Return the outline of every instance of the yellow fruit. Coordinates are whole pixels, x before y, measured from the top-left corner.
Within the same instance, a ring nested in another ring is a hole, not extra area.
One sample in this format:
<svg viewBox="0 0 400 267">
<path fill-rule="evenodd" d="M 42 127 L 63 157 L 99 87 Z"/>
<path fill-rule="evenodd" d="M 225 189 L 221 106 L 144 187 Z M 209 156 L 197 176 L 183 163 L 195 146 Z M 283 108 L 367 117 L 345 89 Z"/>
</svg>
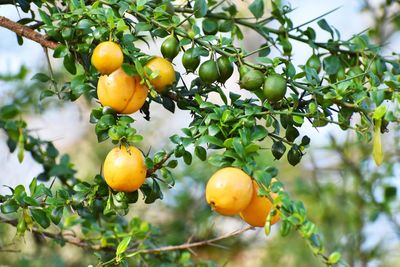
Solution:
<svg viewBox="0 0 400 267">
<path fill-rule="evenodd" d="M 106 41 L 108 42 L 103 42 L 96 46 L 93 52 L 91 59 L 92 65 L 102 74 L 109 74 L 120 68 L 123 62 L 123 53 L 119 45 L 110 41 Z"/>
<path fill-rule="evenodd" d="M 150 79 L 150 83 L 152 84 L 156 91 L 160 93 L 164 91 L 176 81 L 176 78 L 174 69 L 171 63 L 167 60 L 163 58 L 159 57 L 154 57 L 156 58 L 151 59 L 145 66 L 149 68 L 152 72 L 158 72 L 158 76 L 154 79 Z"/>
<path fill-rule="evenodd" d="M 227 167 L 216 171 L 209 180 L 206 187 L 206 199 L 213 210 L 223 215 L 233 215 L 237 214 L 246 208 L 250 202 L 253 192 L 252 178 L 240 169 L 232 167 Z"/>
<path fill-rule="evenodd" d="M 273 205 L 267 197 L 258 196 L 258 191 L 259 187 L 257 183 L 253 180 L 253 195 L 251 200 L 248 206 L 240 213 L 240 217 L 249 224 L 255 227 L 264 227 L 265 223 L 266 223 L 266 219 L 269 213 L 273 207 Z M 271 220 L 271 225 L 275 224 L 280 218 L 278 213 L 277 215 L 273 216 Z M 272 198 L 276 198 L 276 194 L 271 194 Z"/>
<path fill-rule="evenodd" d="M 144 183 L 146 176 L 147 169 L 145 165 L 144 158 L 140 150 L 133 146 L 129 146 L 128 149 L 124 146 L 116 147 L 111 150 L 106 157 L 103 167 L 103 174 L 105 179 L 107 183 L 112 189 L 116 191 L 127 192 L 132 192 L 137 190 Z"/>
<path fill-rule="evenodd" d="M 124 72 L 122 68 L 118 69 L 109 75 L 104 75 L 100 77 L 98 82 L 97 89 L 97 94 L 100 101 L 103 106 L 108 106 L 112 108 L 119 113 L 128 114 L 132 113 L 140 109 L 143 105 L 147 97 L 148 91 L 148 86 L 140 84 L 140 76 L 130 76 Z"/>
</svg>

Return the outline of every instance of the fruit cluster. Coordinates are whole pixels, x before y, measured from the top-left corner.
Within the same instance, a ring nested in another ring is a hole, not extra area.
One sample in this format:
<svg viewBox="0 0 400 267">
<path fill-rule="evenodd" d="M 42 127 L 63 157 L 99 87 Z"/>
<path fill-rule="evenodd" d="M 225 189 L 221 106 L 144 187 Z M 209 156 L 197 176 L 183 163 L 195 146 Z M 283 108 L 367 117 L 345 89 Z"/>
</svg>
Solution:
<svg viewBox="0 0 400 267">
<path fill-rule="evenodd" d="M 271 103 L 278 102 L 284 98 L 287 88 L 287 82 L 283 76 L 274 73 L 267 76 L 261 71 L 245 65 L 239 62 L 240 84 L 241 88 L 254 92 L 258 96 L 264 101 L 265 99 Z M 228 56 L 224 55 L 215 60 L 211 58 L 211 59 L 204 61 L 200 66 L 201 58 L 201 51 L 195 47 L 192 47 L 185 51 L 182 57 L 182 64 L 188 73 L 193 72 L 199 67 L 198 73 L 201 80 L 206 84 L 210 84 L 217 82 L 223 84 L 232 76 L 234 69 L 233 64 Z M 178 55 L 180 50 L 179 41 L 172 35 L 165 39 L 161 46 L 161 51 L 164 57 L 171 61 Z M 209 27 L 205 29 L 203 24 L 203 31 L 207 34 L 214 34 L 207 30 Z M 218 25 L 217 25 L 212 29 L 218 30 Z M 209 23 L 207 24 L 214 25 Z"/>
<path fill-rule="evenodd" d="M 270 217 L 268 220 L 271 225 L 275 224 L 280 218 L 278 213 L 274 209 L 273 203 L 268 197 L 258 195 L 259 189 L 259 185 L 248 175 L 240 169 L 232 167 L 227 167 L 219 170 L 211 176 L 206 187 L 206 198 L 208 203 L 214 211 L 226 216 L 239 215 L 247 223 L 255 227 L 264 227 L 267 221 L 267 218 Z M 278 195 L 271 193 L 272 198 L 274 198 Z M 276 213 L 271 217 L 271 216 L 271 214 Z"/>
<path fill-rule="evenodd" d="M 145 102 L 148 95 L 149 88 L 144 79 L 138 75 L 129 76 L 122 68 L 124 59 L 123 52 L 119 45 L 110 41 L 100 43 L 94 50 L 91 60 L 94 67 L 102 74 L 98 80 L 97 91 L 98 99 L 102 105 L 110 107 L 117 112 L 123 114 L 130 114 L 139 110 Z M 136 191 L 144 182 L 146 177 L 147 171 L 143 156 L 140 150 L 133 146 L 121 146 L 113 149 L 109 152 L 104 162 L 103 171 L 104 177 L 108 185 L 115 191 L 130 192 Z M 145 66 L 150 72 L 157 74 L 145 77 L 153 88 L 159 93 L 166 91 L 175 81 L 175 72 L 171 63 L 163 58 L 158 57 L 154 57 L 149 60 Z"/>
<path fill-rule="evenodd" d="M 163 93 L 169 87 L 175 83 L 175 73 L 171 61 L 178 55 L 180 50 L 179 41 L 172 35 L 165 39 L 161 46 L 161 52 L 164 58 L 156 57 L 151 58 L 144 66 L 147 70 L 144 78 L 137 74 L 132 76 L 127 74 L 122 67 L 124 59 L 123 51 L 119 45 L 110 41 L 100 43 L 94 50 L 92 56 L 92 65 L 101 73 L 97 87 L 98 99 L 102 105 L 110 107 L 119 113 L 128 114 L 138 111 L 146 101 L 150 85 L 159 93 Z M 259 185 L 248 175 L 239 168 L 227 167 L 216 172 L 207 183 L 206 192 L 206 198 L 213 210 L 223 215 L 235 215 L 239 214 L 242 219 L 251 225 L 257 227 L 263 227 L 266 223 L 275 224 L 280 218 L 272 203 L 273 199 L 258 195 Z M 143 184 L 147 175 L 147 169 L 142 152 L 134 146 L 128 145 L 122 145 L 111 150 L 104 161 L 103 172 L 107 184 L 115 191 L 130 192 L 138 190 Z M 210 59 L 200 64 L 200 52 L 193 47 L 183 52 L 182 63 L 188 72 L 194 72 L 199 66 L 199 77 L 207 85 L 215 82 L 224 83 L 230 78 L 235 68 L 229 57 L 223 55 L 216 60 Z M 286 81 L 281 75 L 273 74 L 266 77 L 261 71 L 241 64 L 239 69 L 240 75 L 240 84 L 242 88 L 255 92 L 263 87 L 264 97 L 271 102 L 280 101 L 286 94 Z M 271 193 L 272 198 L 276 197 L 276 194 Z"/>
</svg>

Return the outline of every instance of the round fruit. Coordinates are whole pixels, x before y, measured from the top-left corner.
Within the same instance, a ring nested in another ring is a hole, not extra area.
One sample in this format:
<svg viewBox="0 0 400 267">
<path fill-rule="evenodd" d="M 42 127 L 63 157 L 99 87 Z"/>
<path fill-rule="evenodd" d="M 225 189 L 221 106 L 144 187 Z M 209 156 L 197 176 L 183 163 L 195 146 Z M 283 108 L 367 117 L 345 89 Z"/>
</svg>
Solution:
<svg viewBox="0 0 400 267">
<path fill-rule="evenodd" d="M 259 187 L 257 183 L 253 180 L 253 193 L 252 198 L 248 206 L 240 213 L 240 217 L 246 222 L 251 225 L 255 227 L 262 227 L 265 225 L 267 216 L 273 207 L 273 205 L 267 197 L 262 196 L 258 196 L 258 191 Z M 271 225 L 275 224 L 280 218 L 278 214 L 271 218 Z M 276 198 L 276 194 L 271 194 L 272 198 Z"/>
<path fill-rule="evenodd" d="M 261 71 L 253 69 L 251 69 L 246 72 L 245 72 L 243 76 L 241 76 L 240 82 L 240 86 L 245 89 L 252 91 L 256 90 L 260 88 L 264 82 L 264 75 Z"/>
<path fill-rule="evenodd" d="M 199 76 L 203 82 L 210 84 L 214 82 L 218 79 L 219 76 L 218 69 L 216 62 L 210 59 L 204 62 L 200 65 L 199 72 Z"/>
<path fill-rule="evenodd" d="M 169 36 L 169 37 L 165 39 L 161 46 L 161 52 L 164 58 L 169 59 L 171 62 L 179 53 L 180 49 L 179 45 L 179 41 L 173 36 Z"/>
<path fill-rule="evenodd" d="M 196 70 L 200 63 L 200 56 L 198 55 L 196 55 L 195 50 L 194 48 L 191 48 L 186 51 L 185 52 L 182 57 L 182 63 L 185 68 L 187 71 L 188 72 L 193 72 Z"/>
<path fill-rule="evenodd" d="M 239 69 L 240 78 L 241 76 L 242 78 L 245 74 L 246 73 L 250 70 L 250 68 L 244 65 L 241 65 Z"/>
<path fill-rule="evenodd" d="M 121 146 L 112 149 L 108 154 L 104 162 L 103 169 L 104 177 L 107 183 L 112 189 L 116 191 L 127 192 L 132 192 L 137 190 L 144 183 L 146 176 L 147 171 L 143 156 L 140 150 L 133 146 L 129 146 L 127 149 L 125 146 Z"/>
<path fill-rule="evenodd" d="M 316 55 L 314 54 L 307 60 L 306 65 L 309 67 L 315 69 L 317 73 L 319 73 L 321 69 L 321 63 L 320 58 Z"/>
<path fill-rule="evenodd" d="M 93 52 L 91 59 L 92 65 L 102 74 L 109 74 L 120 68 L 123 62 L 123 53 L 119 45 L 110 41 L 106 41 L 108 42 L 103 42 L 96 46 Z"/>
<path fill-rule="evenodd" d="M 176 81 L 176 78 L 174 69 L 171 63 L 167 60 L 163 58 L 159 57 L 155 57 L 149 61 L 146 65 L 152 72 L 158 72 L 158 76 L 154 79 L 150 79 L 150 83 L 152 84 L 156 91 L 160 93 L 163 92 Z"/>
<path fill-rule="evenodd" d="M 217 59 L 217 65 L 219 73 L 219 77 L 218 77 L 217 81 L 221 83 L 225 83 L 231 76 L 233 73 L 233 65 L 230 61 L 228 57 L 224 56 L 222 56 Z"/>
<path fill-rule="evenodd" d="M 250 202 L 253 192 L 253 187 L 251 178 L 244 172 L 238 168 L 230 167 L 226 167 L 215 172 L 209 180 L 206 187 L 206 200 L 213 210 L 223 215 L 234 215 L 244 210 Z"/>
<path fill-rule="evenodd" d="M 103 106 L 108 106 L 115 110 L 116 112 L 125 114 L 129 114 L 134 112 L 140 109 L 143 105 L 147 97 L 148 91 L 148 86 L 140 84 L 141 79 L 138 75 L 136 76 L 128 76 L 121 67 L 109 75 L 103 75 L 99 78 L 97 88 L 97 93 L 99 100 Z"/>
<path fill-rule="evenodd" d="M 268 101 L 273 102 L 277 102 L 281 100 L 285 96 L 287 88 L 287 83 L 285 79 L 280 75 L 276 74 L 272 74 L 265 79 L 265 81 L 263 89 L 264 95 Z"/>
<path fill-rule="evenodd" d="M 218 26 L 218 21 L 214 19 L 204 19 L 202 22 L 202 29 L 205 35 L 214 35 L 218 32 L 219 24 Z"/>
</svg>

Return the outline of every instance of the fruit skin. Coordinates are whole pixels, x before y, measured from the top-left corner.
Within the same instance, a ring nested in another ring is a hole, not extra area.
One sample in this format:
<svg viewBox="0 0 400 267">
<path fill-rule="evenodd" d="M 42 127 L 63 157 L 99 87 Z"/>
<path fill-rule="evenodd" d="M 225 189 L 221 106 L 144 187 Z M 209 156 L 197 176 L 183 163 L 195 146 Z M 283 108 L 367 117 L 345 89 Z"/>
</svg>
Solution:
<svg viewBox="0 0 400 267">
<path fill-rule="evenodd" d="M 249 224 L 255 227 L 264 227 L 265 223 L 266 223 L 266 219 L 270 211 L 273 207 L 273 205 L 267 197 L 262 196 L 258 196 L 258 191 L 259 187 L 257 183 L 253 180 L 253 193 L 252 198 L 248 206 L 239 214 L 242 219 Z M 271 218 L 271 226 L 280 220 L 279 213 Z M 271 193 L 272 198 L 274 198 L 278 195 Z"/>
<path fill-rule="evenodd" d="M 193 48 L 191 48 L 186 51 L 185 52 L 182 57 L 182 63 L 185 68 L 188 72 L 193 72 L 196 70 L 200 63 L 200 56 L 196 56 L 195 53 L 195 49 Z"/>
<path fill-rule="evenodd" d="M 219 78 L 219 74 L 218 69 L 216 62 L 211 59 L 204 62 L 200 65 L 199 72 L 199 76 L 203 82 L 210 84 L 214 82 Z"/>
<path fill-rule="evenodd" d="M 240 77 L 243 77 L 250 69 L 250 68 L 244 65 L 242 65 L 239 67 L 239 71 Z"/>
<path fill-rule="evenodd" d="M 225 83 L 231 76 L 233 74 L 234 68 L 233 70 L 233 65 L 230 61 L 228 57 L 224 56 L 222 56 L 217 59 L 217 65 L 219 73 L 219 77 L 218 77 L 217 81 L 221 83 Z"/>
<path fill-rule="evenodd" d="M 92 65 L 102 74 L 110 74 L 119 68 L 120 68 L 123 62 L 123 53 L 120 46 L 115 43 L 110 41 L 106 41 L 101 43 L 97 45 L 93 52 L 91 59 Z"/>
<path fill-rule="evenodd" d="M 206 197 L 207 203 L 211 206 L 213 210 L 223 215 L 234 215 L 239 213 L 247 207 L 251 200 L 253 192 L 253 187 L 251 178 L 244 172 L 241 169 L 232 167 L 227 167 L 219 170 L 213 174 L 207 183 L 206 188 Z"/>
<path fill-rule="evenodd" d="M 266 78 L 264 83 L 263 90 L 264 95 L 268 101 L 273 102 L 277 102 L 281 100 L 285 96 L 287 88 L 287 83 L 285 79 L 281 75 L 277 74 L 274 74 L 270 75 Z"/>
<path fill-rule="evenodd" d="M 109 75 L 103 75 L 99 78 L 97 88 L 97 93 L 99 100 L 103 106 L 108 106 L 114 109 L 117 113 L 128 114 L 135 112 L 140 109 L 143 105 L 147 97 L 148 91 L 148 86 L 140 84 L 141 76 L 128 76 L 121 67 Z"/>
<path fill-rule="evenodd" d="M 149 68 L 151 71 L 156 72 L 154 71 L 159 71 L 159 73 L 157 77 L 153 79 L 150 79 L 150 82 L 158 93 L 162 93 L 163 92 L 176 81 L 175 71 L 171 63 L 167 60 L 163 58 L 159 57 L 155 57 L 149 61 L 145 66 Z"/>
<path fill-rule="evenodd" d="M 107 183 L 113 190 L 123 192 L 132 192 L 137 190 L 144 183 L 146 176 L 147 171 L 143 156 L 140 150 L 133 146 L 129 146 L 128 149 L 124 146 L 116 147 L 111 150 L 106 157 L 103 167 L 103 171 L 104 177 Z"/>
<path fill-rule="evenodd" d="M 171 61 L 179 54 L 180 49 L 179 45 L 179 41 L 173 36 L 169 36 L 169 37 L 165 39 L 161 46 L 161 52 L 164 58 L 165 58 Z"/>
<path fill-rule="evenodd" d="M 241 76 L 240 82 L 240 86 L 245 89 L 252 91 L 259 89 L 263 84 L 264 82 L 264 75 L 261 71 L 253 69 L 251 69 L 246 72 L 247 71 L 244 71 L 244 75 Z"/>
</svg>

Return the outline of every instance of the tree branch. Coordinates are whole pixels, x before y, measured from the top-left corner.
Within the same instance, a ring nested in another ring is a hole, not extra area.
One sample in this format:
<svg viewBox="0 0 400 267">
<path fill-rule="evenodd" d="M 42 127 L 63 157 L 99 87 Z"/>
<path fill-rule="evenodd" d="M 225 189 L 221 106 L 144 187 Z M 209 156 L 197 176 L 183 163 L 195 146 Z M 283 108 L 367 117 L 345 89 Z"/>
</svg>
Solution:
<svg viewBox="0 0 400 267">
<path fill-rule="evenodd" d="M 49 40 L 43 35 L 35 31 L 29 27 L 24 25 L 22 25 L 10 20 L 4 16 L 0 16 L 0 27 L 3 27 L 9 29 L 9 30 L 14 32 L 18 35 L 26 38 L 36 42 L 43 46 L 51 49 L 55 49 L 59 44 L 56 42 Z"/>
<path fill-rule="evenodd" d="M 161 162 L 158 163 L 154 165 L 154 167 L 148 170 L 147 169 L 146 177 L 149 177 L 159 169 L 160 169 L 167 160 L 172 156 L 173 152 L 168 152 L 170 153 L 167 153 L 161 161 Z"/>
<path fill-rule="evenodd" d="M 127 257 L 131 257 L 140 254 L 151 254 L 170 251 L 183 250 L 191 249 L 191 248 L 209 245 L 222 240 L 237 236 L 251 229 L 255 229 L 251 226 L 246 227 L 218 237 L 202 241 L 172 246 L 167 246 L 150 249 L 138 250 L 139 249 L 130 250 L 131 254 L 127 255 Z M 99 245 L 94 245 L 89 243 L 74 236 L 62 232 L 58 233 L 54 233 L 35 228 L 32 228 L 32 232 L 36 234 L 41 235 L 48 238 L 56 240 L 60 240 L 73 245 L 91 250 L 98 251 L 102 250 L 105 251 L 112 251 L 112 248 L 108 247 L 102 247 Z M 3 223 L 9 224 L 16 227 L 19 221 L 15 219 L 7 219 L 0 216 L 0 222 Z"/>
<path fill-rule="evenodd" d="M 251 229 L 255 228 L 251 226 L 247 226 L 247 227 L 223 235 L 212 239 L 200 241 L 199 242 L 187 243 L 179 245 L 172 246 L 168 246 L 151 249 L 139 250 L 133 251 L 133 253 L 138 254 L 149 254 L 163 252 L 181 250 L 186 250 L 191 248 L 203 246 L 207 245 L 211 245 L 216 242 L 219 241 L 233 237 L 237 236 Z"/>
</svg>

